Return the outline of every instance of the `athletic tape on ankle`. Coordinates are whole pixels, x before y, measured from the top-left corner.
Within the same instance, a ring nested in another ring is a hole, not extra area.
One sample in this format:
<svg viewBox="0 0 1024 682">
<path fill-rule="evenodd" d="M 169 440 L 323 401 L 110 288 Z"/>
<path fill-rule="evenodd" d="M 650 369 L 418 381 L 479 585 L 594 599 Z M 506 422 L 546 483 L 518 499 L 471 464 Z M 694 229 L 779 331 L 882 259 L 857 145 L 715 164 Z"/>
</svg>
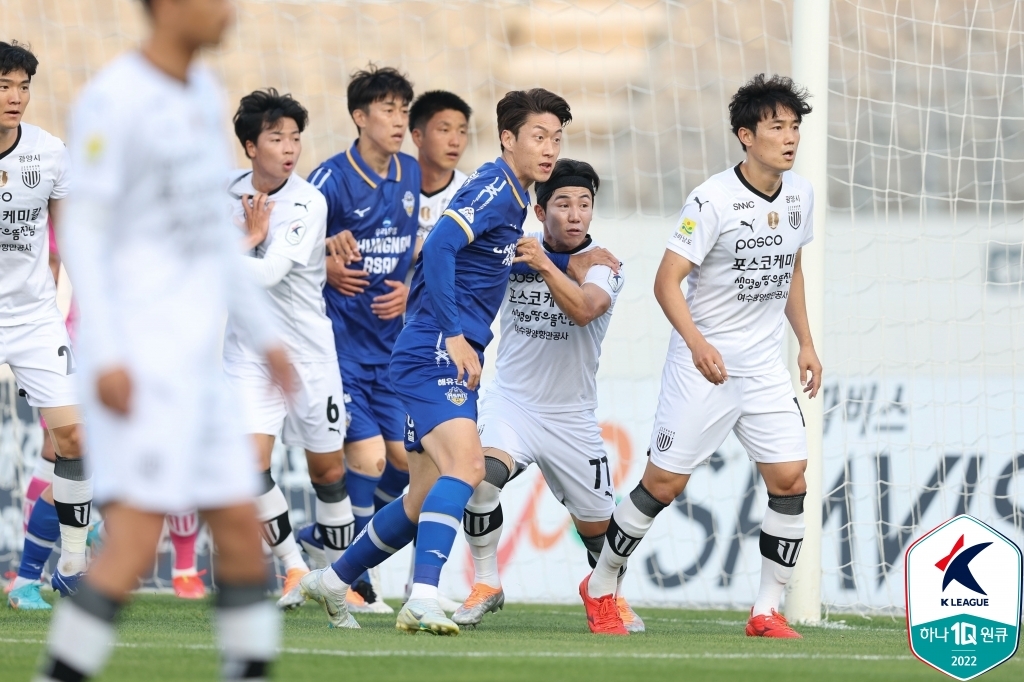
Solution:
<svg viewBox="0 0 1024 682">
<path fill-rule="evenodd" d="M 477 513 L 471 512 L 467 509 L 464 513 L 463 518 L 463 527 L 466 534 L 472 537 L 480 537 L 489 533 L 502 526 L 503 522 L 503 514 L 500 502 L 495 509 L 488 513 Z"/>
<path fill-rule="evenodd" d="M 509 481 L 511 472 L 507 465 L 499 459 L 489 456 L 485 456 L 484 460 L 485 466 L 485 475 L 484 480 L 498 488 L 500 490 Z"/>
<path fill-rule="evenodd" d="M 237 608 L 247 606 L 261 602 L 265 599 L 266 589 L 264 585 L 242 585 L 222 584 L 215 595 L 215 607 L 220 608 Z"/>
<path fill-rule="evenodd" d="M 66 458 L 61 456 L 57 456 L 54 466 L 54 477 L 61 478 L 72 481 L 85 481 L 89 478 L 86 473 L 83 460 L 79 458 Z"/>
<path fill-rule="evenodd" d="M 348 494 L 345 477 L 343 476 L 338 480 L 332 483 L 322 484 L 312 483 L 317 499 L 329 503 L 335 503 L 340 502 L 347 498 Z"/>
<path fill-rule="evenodd" d="M 656 517 L 660 512 L 668 506 L 655 498 L 640 482 L 630 494 L 630 499 L 639 511 L 652 518 Z"/>
<path fill-rule="evenodd" d="M 804 501 L 806 493 L 788 496 L 781 496 L 769 494 L 768 508 L 780 514 L 787 515 L 798 515 L 804 513 Z"/>
<path fill-rule="evenodd" d="M 119 602 L 98 592 L 87 581 L 82 581 L 77 590 L 69 599 L 79 608 L 98 619 L 109 623 L 113 623 L 122 606 Z"/>
<path fill-rule="evenodd" d="M 272 476 L 270 468 L 261 472 L 260 477 L 262 488 L 258 494 L 261 495 L 268 493 L 274 488 L 276 484 Z"/>
</svg>

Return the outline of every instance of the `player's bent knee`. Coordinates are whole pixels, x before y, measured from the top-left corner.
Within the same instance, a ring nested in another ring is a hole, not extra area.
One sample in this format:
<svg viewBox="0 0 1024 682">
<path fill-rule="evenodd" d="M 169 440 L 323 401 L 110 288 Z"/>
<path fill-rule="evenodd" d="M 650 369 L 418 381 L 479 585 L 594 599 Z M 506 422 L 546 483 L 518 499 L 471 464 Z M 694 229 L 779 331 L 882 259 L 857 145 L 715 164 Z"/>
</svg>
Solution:
<svg viewBox="0 0 1024 682">
<path fill-rule="evenodd" d="M 39 409 L 40 414 L 45 421 L 55 453 L 60 457 L 76 459 L 81 457 L 82 450 L 80 426 L 83 422 L 79 408 L 75 405 Z"/>
<path fill-rule="evenodd" d="M 330 484 L 344 477 L 344 459 L 342 450 L 332 453 L 314 453 L 307 450 L 306 455 L 310 481 L 315 484 L 321 485 Z"/>
</svg>

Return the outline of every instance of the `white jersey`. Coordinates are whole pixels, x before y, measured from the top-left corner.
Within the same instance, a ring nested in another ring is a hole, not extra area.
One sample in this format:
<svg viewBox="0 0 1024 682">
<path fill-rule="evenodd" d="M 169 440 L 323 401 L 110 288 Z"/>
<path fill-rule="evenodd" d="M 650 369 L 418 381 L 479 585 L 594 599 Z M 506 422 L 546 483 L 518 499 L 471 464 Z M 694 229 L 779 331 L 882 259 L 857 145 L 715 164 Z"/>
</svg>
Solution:
<svg viewBox="0 0 1024 682">
<path fill-rule="evenodd" d="M 62 141 L 38 127 L 22 122 L 14 147 L 0 155 L 0 326 L 14 326 L 37 320 L 55 310 L 56 290 L 49 264 L 48 232 L 49 200 L 65 198 L 69 188 L 70 162 L 68 153 Z"/>
<path fill-rule="evenodd" d="M 65 256 L 81 307 L 80 360 L 87 372 L 114 365 L 126 365 L 141 376 L 177 386 L 191 381 L 204 386 L 220 376 L 221 340 L 226 312 L 245 324 L 252 345 L 265 349 L 277 341 L 276 327 L 266 304 L 266 295 L 243 269 L 239 231 L 233 227 L 224 194 L 230 155 L 220 88 L 207 68 L 193 64 L 184 83 L 157 69 L 138 52 L 128 53 L 112 62 L 85 87 L 72 113 L 69 141 L 74 173 L 66 226 L 62 228 Z"/>
<path fill-rule="evenodd" d="M 428 195 L 421 192 L 420 197 L 419 227 L 416 238 L 423 240 L 429 234 L 455 194 L 466 181 L 467 175 L 454 168 L 452 179 L 446 187 L 432 194 Z"/>
<path fill-rule="evenodd" d="M 695 324 L 705 339 L 721 353 L 728 375 L 755 376 L 768 374 L 783 362 L 784 315 L 797 251 L 813 239 L 813 189 L 808 181 L 792 172 L 784 172 L 782 184 L 774 196 L 767 196 L 750 186 L 737 166 L 711 177 L 691 193 L 681 213 L 680 220 L 668 241 L 667 248 L 696 264 L 687 278 L 686 299 Z M 673 329 L 668 358 L 692 366 L 692 355 L 678 333 Z"/>
<path fill-rule="evenodd" d="M 548 287 L 539 273 L 511 274 L 499 315 L 501 332 L 496 363 L 496 375 L 492 390 L 518 404 L 536 411 L 552 413 L 592 410 L 597 408 L 596 376 L 602 345 L 614 308 L 615 302 L 625 280 L 622 270 L 616 275 L 609 266 L 595 265 L 588 271 L 585 282 L 595 284 L 610 295 L 612 303 L 607 311 L 584 327 L 577 326 L 558 308 Z M 586 252 L 598 246 L 591 242 L 577 252 Z M 542 234 L 529 235 L 542 239 Z"/>
<path fill-rule="evenodd" d="M 253 250 L 255 258 L 262 258 L 269 254 L 278 254 L 295 263 L 281 281 L 267 290 L 278 330 L 293 362 L 335 361 L 337 357 L 332 323 L 326 315 L 323 288 L 326 282 L 326 263 L 325 248 L 327 205 L 324 196 L 310 184 L 293 173 L 282 187 L 269 196 L 273 206 L 267 238 Z M 252 345 L 236 323 L 234 316 L 229 316 L 225 338 L 224 357 L 230 360 L 263 361 L 262 353 Z M 241 227 L 246 224 L 241 195 L 255 196 L 251 170 L 235 172 L 228 188 L 235 223 Z"/>
</svg>

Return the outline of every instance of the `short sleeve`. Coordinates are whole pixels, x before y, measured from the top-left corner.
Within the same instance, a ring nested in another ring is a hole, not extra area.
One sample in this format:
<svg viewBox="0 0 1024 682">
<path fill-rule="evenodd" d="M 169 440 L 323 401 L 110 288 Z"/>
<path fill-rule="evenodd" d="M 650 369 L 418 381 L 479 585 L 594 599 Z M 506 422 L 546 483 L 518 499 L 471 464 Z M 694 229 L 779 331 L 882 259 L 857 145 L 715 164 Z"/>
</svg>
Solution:
<svg viewBox="0 0 1024 682">
<path fill-rule="evenodd" d="M 346 209 L 344 196 L 342 190 L 340 172 L 325 163 L 314 170 L 308 178 L 308 182 L 314 186 L 323 196 L 326 201 L 326 218 L 329 237 L 344 229 L 341 222 L 350 213 Z"/>
<path fill-rule="evenodd" d="M 297 213 L 278 228 L 266 253 L 280 255 L 302 266 L 308 265 L 315 248 L 323 248 L 323 239 L 326 229 L 327 212 L 326 201 L 320 198 L 310 203 L 310 210 L 303 215 Z"/>
<path fill-rule="evenodd" d="M 70 124 L 69 147 L 70 166 L 73 170 L 74 195 L 108 203 L 116 200 L 125 184 L 127 159 L 124 150 L 131 147 L 130 138 L 132 127 L 119 108 L 124 106 L 124 97 L 107 97 L 100 89 L 90 91 L 83 96 L 73 112 Z"/>
<path fill-rule="evenodd" d="M 502 209 L 509 199 L 503 195 L 511 193 L 508 180 L 500 174 L 478 176 L 468 182 L 457 192 L 442 215 L 455 221 L 465 233 L 470 243 L 489 229 L 504 224 L 504 214 Z"/>
<path fill-rule="evenodd" d="M 622 289 L 625 282 L 625 278 L 623 270 L 620 263 L 620 269 L 617 274 L 609 267 L 605 265 L 596 265 L 591 267 L 588 271 L 583 284 L 591 283 L 599 287 L 611 296 L 612 306 L 616 302 L 618 294 Z"/>
<path fill-rule="evenodd" d="M 49 198 L 58 200 L 66 198 L 70 190 L 71 176 L 71 163 L 69 151 L 65 145 L 58 142 L 57 144 L 55 166 L 55 181 Z"/>
<path fill-rule="evenodd" d="M 695 191 L 689 197 L 681 212 L 677 223 L 668 241 L 666 248 L 682 256 L 696 265 L 700 265 L 717 241 L 721 233 L 721 225 L 712 200 L 700 200 Z"/>
</svg>

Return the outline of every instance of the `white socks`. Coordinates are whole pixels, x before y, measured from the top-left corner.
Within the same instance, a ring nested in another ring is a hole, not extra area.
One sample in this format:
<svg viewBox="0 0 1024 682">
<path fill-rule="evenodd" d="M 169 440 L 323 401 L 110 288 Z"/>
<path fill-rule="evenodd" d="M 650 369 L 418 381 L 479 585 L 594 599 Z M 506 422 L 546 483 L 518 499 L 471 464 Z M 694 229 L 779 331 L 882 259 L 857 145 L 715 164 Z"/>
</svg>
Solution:
<svg viewBox="0 0 1024 682">
<path fill-rule="evenodd" d="M 769 496 L 769 506 L 765 514 L 761 529 L 759 542 L 762 559 L 760 587 L 753 606 L 753 615 L 769 615 L 772 610 L 779 610 L 782 594 L 792 575 L 802 544 L 805 528 L 803 509 L 804 494 L 792 496 Z"/>
<path fill-rule="evenodd" d="M 258 519 L 263 524 L 263 534 L 275 557 L 279 559 L 288 571 L 296 568 L 307 569 L 306 565 L 302 558 L 293 534 L 288 513 L 288 506 L 282 490 L 274 483 L 271 488 L 255 499 Z"/>
<path fill-rule="evenodd" d="M 61 556 L 58 562 L 58 572 L 68 577 L 86 570 L 85 552 L 91 513 L 93 491 L 91 477 L 87 476 L 82 459 L 58 458 L 54 466 L 54 475 L 52 483 L 52 494 L 60 525 L 61 545 Z"/>
<path fill-rule="evenodd" d="M 277 608 L 263 597 L 263 587 L 231 588 L 225 585 L 217 596 L 216 627 L 222 653 L 224 680 L 266 680 L 269 675 L 269 664 L 276 656 L 281 636 L 281 615 Z M 236 595 L 231 593 L 237 593 L 245 603 L 231 604 Z"/>
<path fill-rule="evenodd" d="M 596 567 L 591 575 L 588 585 L 588 593 L 590 597 L 597 598 L 607 595 L 614 595 L 617 591 L 621 569 L 653 524 L 655 518 L 667 505 L 657 500 L 645 489 L 641 483 L 616 507 L 606 534 L 606 540 Z"/>
<path fill-rule="evenodd" d="M 499 499 L 501 490 L 485 480 L 477 486 L 465 509 L 463 520 L 463 530 L 474 560 L 475 576 L 474 583 L 481 583 L 493 588 L 501 588 L 498 570 L 497 550 L 502 532 L 503 515 Z"/>
<path fill-rule="evenodd" d="M 50 628 L 48 639 L 47 655 L 35 682 L 93 677 L 102 669 L 109 657 L 115 641 L 115 629 L 114 622 L 121 605 L 95 591 L 88 583 L 82 582 L 77 593 L 57 606 Z"/>
</svg>

